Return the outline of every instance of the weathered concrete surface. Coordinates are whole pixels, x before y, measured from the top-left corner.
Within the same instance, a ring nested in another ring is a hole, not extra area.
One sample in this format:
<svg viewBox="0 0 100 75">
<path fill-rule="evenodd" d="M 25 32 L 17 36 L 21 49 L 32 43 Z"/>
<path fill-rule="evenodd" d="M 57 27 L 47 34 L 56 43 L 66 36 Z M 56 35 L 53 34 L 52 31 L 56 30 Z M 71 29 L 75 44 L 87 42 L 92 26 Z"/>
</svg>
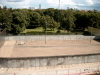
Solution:
<svg viewBox="0 0 100 75">
<path fill-rule="evenodd" d="M 43 67 L 50 66 L 65 65 L 76 64 L 87 63 L 100 62 L 100 54 L 93 54 L 91 55 L 83 55 L 69 56 L 65 56 L 51 57 L 42 57 L 34 58 L 36 57 L 30 58 L 1 58 L 0 61 L 0 68 L 22 68 L 37 67 Z"/>
</svg>

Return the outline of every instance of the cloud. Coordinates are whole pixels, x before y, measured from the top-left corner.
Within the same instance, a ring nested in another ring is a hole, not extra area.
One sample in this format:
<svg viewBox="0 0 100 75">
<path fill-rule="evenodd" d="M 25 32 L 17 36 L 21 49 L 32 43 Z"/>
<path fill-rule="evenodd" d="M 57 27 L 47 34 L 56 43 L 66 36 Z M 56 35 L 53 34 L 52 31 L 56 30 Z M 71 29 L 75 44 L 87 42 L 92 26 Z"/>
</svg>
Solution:
<svg viewBox="0 0 100 75">
<path fill-rule="evenodd" d="M 60 0 L 60 8 L 64 9 L 62 8 L 66 9 L 67 7 L 72 8 L 78 8 L 83 7 L 81 8 L 88 6 L 90 6 L 94 4 L 93 0 Z M 56 7 L 57 8 L 59 4 L 59 0 L 47 0 L 49 5 L 53 7 Z"/>
<path fill-rule="evenodd" d="M 8 2 L 21 2 L 25 0 L 23 0 L 5 0 Z"/>
<path fill-rule="evenodd" d="M 99 2 L 100 4 L 100 0 L 60 0 L 60 8 L 62 9 L 66 9 L 67 7 L 72 8 L 82 9 L 87 10 L 91 10 L 95 9 L 100 10 L 100 6 Z M 42 7 L 49 8 L 58 8 L 59 4 L 59 0 L 48 0 L 42 1 L 44 0 L 38 0 L 40 1 L 35 3 L 38 4 L 40 2 L 42 5 Z M 34 1 L 35 0 L 33 0 L 33 1 Z"/>
<path fill-rule="evenodd" d="M 7 7 L 18 8 L 27 8 L 32 7 L 39 8 L 39 4 L 41 4 L 41 7 L 44 8 L 58 8 L 59 4 L 59 0 L 0 0 L 0 5 L 6 5 Z M 62 9 L 66 9 L 67 7 L 71 8 L 86 9 L 92 9 L 90 10 L 95 9 L 100 10 L 100 0 L 60 0 L 60 8 Z"/>
<path fill-rule="evenodd" d="M 25 8 L 29 7 L 30 3 L 29 5 L 30 0 L 0 0 L 0 4 L 4 5 L 5 6 L 6 4 L 7 7 L 18 8 Z"/>
<path fill-rule="evenodd" d="M 1 7 L 4 7 L 2 6 L 4 5 L 0 4 Z"/>
<path fill-rule="evenodd" d="M 71 6 L 76 5 L 72 0 L 60 0 L 60 7 L 62 8 L 66 6 L 70 6 L 73 5 Z M 48 3 L 52 6 L 58 7 L 59 3 L 59 0 L 48 0 Z"/>
<path fill-rule="evenodd" d="M 93 5 L 94 4 L 92 0 L 84 0 L 88 3 L 86 4 Z"/>
</svg>

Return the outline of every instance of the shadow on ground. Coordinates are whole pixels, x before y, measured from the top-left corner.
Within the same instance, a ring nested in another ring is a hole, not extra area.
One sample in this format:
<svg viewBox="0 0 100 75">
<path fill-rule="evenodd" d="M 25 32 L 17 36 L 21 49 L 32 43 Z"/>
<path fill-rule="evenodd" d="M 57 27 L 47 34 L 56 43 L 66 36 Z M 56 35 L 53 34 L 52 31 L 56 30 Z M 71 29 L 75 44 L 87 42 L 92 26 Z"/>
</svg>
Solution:
<svg viewBox="0 0 100 75">
<path fill-rule="evenodd" d="M 100 36 L 94 36 L 96 37 L 92 39 L 96 41 L 99 42 L 100 42 Z"/>
</svg>

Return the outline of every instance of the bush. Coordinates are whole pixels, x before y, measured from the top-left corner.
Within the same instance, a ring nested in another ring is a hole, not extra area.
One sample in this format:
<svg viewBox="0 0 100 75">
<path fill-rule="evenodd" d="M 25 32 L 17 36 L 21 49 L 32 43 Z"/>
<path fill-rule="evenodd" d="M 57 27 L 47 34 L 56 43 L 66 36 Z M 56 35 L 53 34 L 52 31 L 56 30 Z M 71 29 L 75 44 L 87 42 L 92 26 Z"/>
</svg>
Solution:
<svg viewBox="0 0 100 75">
<path fill-rule="evenodd" d="M 61 33 L 61 31 L 59 30 L 55 33 Z"/>
</svg>

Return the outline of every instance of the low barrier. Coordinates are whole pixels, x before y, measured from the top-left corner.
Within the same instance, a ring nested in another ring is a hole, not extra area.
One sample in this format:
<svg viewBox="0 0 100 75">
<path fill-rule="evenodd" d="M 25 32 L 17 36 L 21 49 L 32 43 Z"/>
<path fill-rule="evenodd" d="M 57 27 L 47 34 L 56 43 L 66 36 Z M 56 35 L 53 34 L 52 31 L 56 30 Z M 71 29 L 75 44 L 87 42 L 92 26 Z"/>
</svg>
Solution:
<svg viewBox="0 0 100 75">
<path fill-rule="evenodd" d="M 84 55 L 86 54 L 82 55 L 73 55 L 69 56 L 71 55 L 67 56 L 62 56 L 48 57 L 29 57 L 31 58 L 28 57 L 24 58 L 26 57 L 20 58 L 0 58 L 0 68 L 22 68 L 37 67 L 42 67 L 51 66 L 64 65 L 79 64 L 83 63 L 87 63 L 100 62 L 100 54 L 90 54 Z"/>
<path fill-rule="evenodd" d="M 9 36 L 4 39 L 7 41 L 13 41 L 11 40 L 20 41 L 24 40 L 27 41 L 31 41 L 36 40 L 34 41 L 46 40 L 44 39 L 49 40 L 88 40 L 92 39 L 95 40 L 99 40 L 100 38 L 100 36 L 91 36 L 77 35 L 49 35 L 45 37 L 45 34 L 44 36 L 42 35 L 39 36 L 39 35 L 35 36 Z"/>
</svg>

